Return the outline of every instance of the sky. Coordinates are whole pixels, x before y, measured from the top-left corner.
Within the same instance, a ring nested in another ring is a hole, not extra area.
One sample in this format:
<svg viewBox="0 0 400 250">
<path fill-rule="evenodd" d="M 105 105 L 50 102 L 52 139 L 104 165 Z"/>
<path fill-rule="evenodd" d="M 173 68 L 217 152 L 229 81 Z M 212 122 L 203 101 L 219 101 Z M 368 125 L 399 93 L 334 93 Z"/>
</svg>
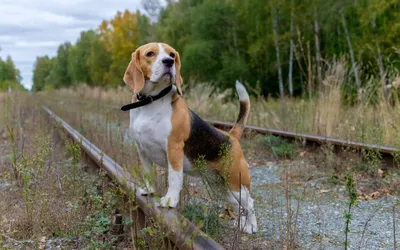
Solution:
<svg viewBox="0 0 400 250">
<path fill-rule="evenodd" d="M 117 12 L 127 9 L 131 11 L 136 11 L 140 6 L 141 0 L 0 0 L 0 57 L 5 59 L 7 55 L 11 56 L 16 66 L 21 72 L 23 78 L 22 82 L 25 87 L 30 89 L 32 85 L 33 67 L 37 56 L 55 56 L 58 46 L 65 41 L 69 41 L 74 44 L 79 36 L 81 31 L 97 28 L 103 19 L 111 19 Z"/>
</svg>

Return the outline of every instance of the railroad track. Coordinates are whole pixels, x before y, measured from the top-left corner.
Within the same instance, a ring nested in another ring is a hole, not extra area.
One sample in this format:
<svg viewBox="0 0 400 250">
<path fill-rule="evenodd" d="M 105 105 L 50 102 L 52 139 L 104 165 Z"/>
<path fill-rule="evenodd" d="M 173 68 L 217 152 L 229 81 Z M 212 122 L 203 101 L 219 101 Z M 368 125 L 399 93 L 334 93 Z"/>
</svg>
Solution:
<svg viewBox="0 0 400 250">
<path fill-rule="evenodd" d="M 147 219 L 152 218 L 157 218 L 157 221 L 161 222 L 168 232 L 166 234 L 175 247 L 179 249 L 209 250 L 220 250 L 225 249 L 217 243 L 192 223 L 174 209 L 167 209 L 156 207 L 156 200 L 150 196 L 135 195 L 135 202 L 138 208 L 133 214 L 133 220 L 139 228 L 143 228 Z M 128 193 L 134 194 L 136 184 L 131 177 L 121 166 L 108 156 L 102 152 L 99 148 L 84 137 L 67 123 L 59 117 L 47 107 L 43 106 L 43 108 L 46 112 L 55 122 L 62 129 L 66 131 L 70 138 L 77 142 L 81 142 L 81 148 L 86 155 L 98 167 L 104 169 L 109 177 L 113 179 L 122 186 L 125 187 Z M 118 221 L 122 221 L 119 216 Z"/>
<path fill-rule="evenodd" d="M 262 134 L 279 136 L 289 140 L 299 140 L 308 145 L 309 146 L 317 147 L 324 143 L 334 145 L 336 149 L 340 150 L 347 148 L 354 149 L 359 151 L 364 150 L 373 150 L 377 152 L 381 155 L 383 163 L 389 167 L 400 166 L 400 159 L 397 163 L 395 158 L 400 158 L 400 149 L 395 147 L 375 144 L 370 144 L 336 138 L 315 135 L 281 130 L 277 129 L 273 129 L 254 126 L 250 125 L 245 125 L 245 131 L 250 131 Z M 210 120 L 204 119 L 209 123 L 218 128 L 225 130 L 229 130 L 235 123 L 214 120 Z M 121 108 L 119 106 L 104 104 L 99 104 L 103 107 L 113 110 L 118 110 Z M 81 100 L 77 101 L 84 103 L 86 101 Z"/>
<path fill-rule="evenodd" d="M 167 230 L 167 234 L 169 238 L 176 247 L 180 249 L 225 249 L 217 243 L 175 210 L 159 208 L 155 206 L 156 200 L 152 197 L 135 196 L 135 202 L 138 207 L 133 216 L 137 222 L 139 227 L 144 227 L 146 219 L 158 217 Z M 372 150 L 379 152 L 385 164 L 389 166 L 399 165 L 395 159 L 400 150 L 394 147 L 372 144 L 366 144 L 347 140 L 286 131 L 274 129 L 262 128 L 254 126 L 245 126 L 245 131 L 250 131 L 266 135 L 270 135 L 279 136 L 291 140 L 298 140 L 307 146 L 317 147 L 322 144 L 327 143 L 334 145 L 336 149 L 350 148 L 358 151 L 365 150 Z M 49 109 L 47 107 L 43 107 L 47 114 L 64 129 L 73 140 L 81 142 L 81 146 L 84 152 L 94 163 L 97 167 L 102 168 L 107 172 L 108 176 L 115 180 L 130 192 L 134 192 L 136 183 L 132 179 L 129 174 L 122 167 L 74 129 Z M 211 124 L 216 127 L 225 130 L 229 130 L 235 123 L 207 120 Z"/>
<path fill-rule="evenodd" d="M 398 166 L 399 162 L 396 161 L 397 155 L 400 155 L 400 149 L 393 147 L 374 144 L 368 144 L 335 138 L 313 135 L 280 130 L 274 129 L 264 128 L 253 126 L 247 125 L 245 127 L 245 131 L 250 131 L 266 135 L 272 135 L 282 137 L 286 139 L 293 140 L 298 140 L 305 144 L 313 147 L 318 146 L 325 143 L 333 145 L 339 150 L 345 149 L 347 148 L 354 149 L 358 151 L 365 150 L 372 150 L 377 152 L 381 155 L 383 163 L 389 167 Z M 228 130 L 233 127 L 234 123 L 211 120 L 206 120 L 212 125 L 223 130 Z"/>
</svg>

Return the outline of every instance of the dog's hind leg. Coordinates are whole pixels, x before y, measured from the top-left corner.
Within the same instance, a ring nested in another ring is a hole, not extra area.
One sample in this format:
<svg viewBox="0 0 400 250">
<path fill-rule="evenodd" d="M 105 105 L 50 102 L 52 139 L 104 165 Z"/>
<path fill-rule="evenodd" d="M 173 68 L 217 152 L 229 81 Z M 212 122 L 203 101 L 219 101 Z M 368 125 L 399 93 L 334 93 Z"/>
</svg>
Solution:
<svg viewBox="0 0 400 250">
<path fill-rule="evenodd" d="M 257 222 L 254 209 L 254 201 L 251 197 L 249 191 L 245 186 L 241 185 L 241 188 L 239 192 L 234 191 L 230 189 L 227 194 L 227 201 L 232 207 L 235 213 L 240 217 L 240 229 L 244 232 L 250 234 L 257 232 L 258 228 L 257 227 Z M 236 226 L 238 222 L 239 224 L 239 221 L 236 221 Z"/>
</svg>

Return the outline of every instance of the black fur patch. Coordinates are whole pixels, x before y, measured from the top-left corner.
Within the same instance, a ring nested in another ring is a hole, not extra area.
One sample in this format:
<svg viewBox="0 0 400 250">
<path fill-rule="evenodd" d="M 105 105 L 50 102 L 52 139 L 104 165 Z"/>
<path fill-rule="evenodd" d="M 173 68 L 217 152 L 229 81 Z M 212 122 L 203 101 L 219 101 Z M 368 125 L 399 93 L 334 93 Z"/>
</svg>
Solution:
<svg viewBox="0 0 400 250">
<path fill-rule="evenodd" d="M 247 104 L 246 102 L 242 102 L 241 100 L 240 105 L 240 109 L 239 114 L 237 119 L 237 123 L 241 123 L 247 111 L 248 107 L 247 108 Z"/>
<path fill-rule="evenodd" d="M 185 143 L 184 150 L 185 155 L 191 160 L 195 160 L 199 157 L 203 155 L 205 160 L 209 161 L 213 161 L 217 160 L 220 152 L 223 145 L 230 146 L 230 142 L 229 137 L 223 134 L 203 120 L 196 114 L 190 110 L 191 114 L 191 131 L 190 135 L 188 139 Z"/>
</svg>

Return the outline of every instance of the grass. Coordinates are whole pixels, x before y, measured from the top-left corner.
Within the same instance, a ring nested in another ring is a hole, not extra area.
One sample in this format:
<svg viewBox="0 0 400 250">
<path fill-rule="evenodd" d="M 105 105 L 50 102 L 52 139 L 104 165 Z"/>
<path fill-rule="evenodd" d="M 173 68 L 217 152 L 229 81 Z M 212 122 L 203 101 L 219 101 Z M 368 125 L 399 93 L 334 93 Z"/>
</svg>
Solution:
<svg viewBox="0 0 400 250">
<path fill-rule="evenodd" d="M 118 242 L 116 237 L 110 232 L 114 222 L 110 219 L 117 209 L 126 209 L 126 205 L 119 194 L 116 186 L 111 183 L 101 174 L 96 173 L 92 174 L 86 171 L 82 161 L 79 144 L 71 141 L 53 127 L 42 112 L 37 99 L 20 93 L 16 93 L 6 97 L 1 101 L 11 105 L 1 105 L 3 122 L 1 126 L 7 125 L 8 131 L 2 133 L 0 140 L 0 197 L 2 201 L 0 207 L 1 220 L 0 227 L 0 246 L 12 249 L 25 247 L 39 249 L 50 238 L 62 238 L 66 247 L 85 249 L 104 248 L 111 249 L 119 246 L 123 247 L 126 242 Z"/>
<path fill-rule="evenodd" d="M 148 247 L 165 249 L 165 231 L 157 220 L 150 222 L 136 235 L 132 221 L 126 224 L 122 242 L 111 233 L 112 222 L 111 217 L 121 207 L 125 209 L 125 216 L 135 209 L 129 195 L 128 199 L 114 186 L 109 190 L 103 190 L 109 184 L 107 179 L 98 180 L 98 173 L 89 173 L 82 159 L 80 144 L 68 140 L 65 134 L 57 135 L 57 130 L 43 112 L 41 108 L 42 100 L 34 96 L 20 95 L 16 93 L 4 100 L 13 104 L 6 107 L 5 124 L 11 128 L 7 133 L 7 141 L 5 147 L 9 156 L 0 166 L 2 171 L 14 169 L 17 174 L 6 177 L 7 182 L 15 182 L 15 192 L 0 192 L 6 202 L 0 211 L 8 221 L 17 221 L 11 229 L 3 228 L 0 232 L 5 237 L 18 241 L 32 239 L 31 247 L 40 247 L 41 242 L 36 239 L 43 237 L 50 238 L 71 238 L 71 245 L 78 244 L 87 249 L 99 248 L 106 249 L 120 247 L 126 244 L 142 249 Z M 123 118 L 105 109 L 100 110 L 96 107 L 73 106 L 69 104 L 67 109 L 60 103 L 51 106 L 53 110 L 90 140 L 115 159 L 136 178 L 140 178 L 137 169 L 139 164 L 135 146 L 126 140 L 125 122 Z M 208 210 L 205 221 L 204 230 L 213 235 L 219 235 L 219 210 L 216 200 L 213 212 Z M 158 194 L 164 194 L 166 177 L 164 169 L 157 169 L 158 183 Z M 199 191 L 191 186 L 192 181 L 185 177 L 185 194 L 179 210 L 184 212 L 187 193 Z M 17 200 L 23 209 L 12 212 L 16 214 L 8 214 L 7 208 Z M 201 195 L 207 199 L 210 199 L 208 194 Z M 21 137 L 26 143 L 20 144 Z M 14 110 L 9 107 L 20 106 Z M 23 111 L 23 116 L 16 116 Z M 29 224 L 27 228 L 22 227 Z"/>
<path fill-rule="evenodd" d="M 382 145 L 399 145 L 400 103 L 398 97 L 398 89 L 400 85 L 400 77 L 397 73 L 388 74 L 390 84 L 389 97 L 385 98 L 382 90 L 376 88 L 379 84 L 379 80 L 366 75 L 363 83 L 364 87 L 359 92 L 359 100 L 353 105 L 345 104 L 346 93 L 342 90 L 351 82 L 352 77 L 348 71 L 347 63 L 342 60 L 332 61 L 329 66 L 328 65 L 320 92 L 310 98 L 285 98 L 283 101 L 261 96 L 251 97 L 252 108 L 249 119 L 248 124 L 263 127 L 280 129 L 302 133 L 307 133 Z M 205 83 L 187 85 L 184 91 L 184 96 L 188 106 L 204 118 L 226 121 L 235 121 L 239 108 L 239 103 L 237 99 L 231 99 L 234 83 L 232 83 L 232 88 L 222 92 L 210 85 Z M 89 103 L 103 107 L 116 108 L 131 101 L 131 93 L 127 86 L 114 89 L 91 88 L 86 86 L 80 86 L 73 89 L 54 90 L 44 96 L 49 100 L 67 103 Z M 249 87 L 248 91 L 255 91 Z"/>
<path fill-rule="evenodd" d="M 165 247 L 163 230 L 157 221 L 149 222 L 136 236 L 132 221 L 125 221 L 126 234 L 121 237 L 112 235 L 113 214 L 122 207 L 127 215 L 135 209 L 123 192 L 103 178 L 98 179 L 99 173 L 91 174 L 82 160 L 79 144 L 68 141 L 54 131 L 40 109 L 40 105 L 45 104 L 127 170 L 139 181 L 143 181 L 138 167 L 140 163 L 135 148 L 127 132 L 130 113 L 119 111 L 119 107 L 131 101 L 131 93 L 127 87 L 109 90 L 80 86 L 73 89 L 54 90 L 29 96 L 21 93 L 15 93 L 10 97 L 4 94 L 0 94 L 0 153 L 1 181 L 5 180 L 14 190 L 5 192 L 0 188 L 1 199 L 7 202 L 0 204 L 0 212 L 6 218 L 0 229 L 0 234 L 25 244 L 26 239 L 32 239 L 36 247 L 40 245 L 39 237 L 56 237 L 73 239 L 71 244 L 78 242 L 88 249 L 127 246 L 139 249 Z M 249 249 L 253 247 L 283 249 L 294 249 L 299 247 L 299 238 L 301 233 L 297 227 L 297 218 L 304 200 L 318 205 L 322 200 L 332 199 L 317 192 L 324 189 L 335 189 L 345 185 L 345 174 L 352 170 L 356 189 L 366 194 L 382 189 L 388 189 L 392 193 L 398 192 L 399 174 L 396 169 L 386 171 L 382 178 L 376 173 L 381 167 L 381 160 L 375 150 L 363 150 L 360 157 L 353 149 L 347 149 L 338 154 L 332 145 L 325 144 L 313 153 L 300 142 L 289 142 L 279 137 L 258 135 L 249 133 L 241 141 L 247 160 L 253 165 L 278 165 L 282 171 L 280 184 L 269 184 L 268 198 L 256 196 L 257 209 L 264 211 L 277 226 L 261 236 L 249 238 L 229 226 L 231 218 L 229 210 L 225 210 L 220 199 L 207 192 L 207 185 L 193 177 L 185 176 L 179 211 L 228 248 Z M 398 132 L 400 121 L 398 95 L 392 95 L 389 103 L 381 94 L 374 97 L 367 91 L 361 92 L 359 101 L 353 105 L 344 104 L 343 86 L 350 80 L 344 62 L 338 61 L 332 63 L 325 74 L 324 86 L 316 96 L 295 99 L 287 98 L 282 101 L 264 97 L 252 97 L 249 124 L 259 126 L 335 137 L 369 143 L 400 146 L 400 136 Z M 190 108 L 205 118 L 233 122 L 236 118 L 239 108 L 237 99 L 231 99 L 232 90 L 221 92 L 206 83 L 186 86 L 184 96 Z M 157 178 L 157 194 L 164 194 L 166 189 L 166 170 L 157 168 L 153 174 Z M 311 189 L 307 186 L 310 180 L 319 181 L 323 188 Z M 399 77 L 392 73 L 389 80 L 395 83 L 400 81 Z M 375 83 L 373 79 L 365 82 L 365 90 Z M 19 208 L 10 209 L 15 202 Z M 221 235 L 233 235 L 224 239 Z M 399 153 L 394 158 L 399 159 Z M 204 203 L 208 206 L 198 205 Z"/>
<path fill-rule="evenodd" d="M 357 190 L 356 190 L 352 173 L 349 173 L 346 177 L 346 187 L 348 194 L 349 198 L 348 203 L 348 209 L 345 213 L 344 218 L 345 216 L 345 231 L 344 229 L 345 237 L 344 246 L 346 250 L 348 249 L 350 245 L 349 241 L 348 234 L 350 231 L 350 225 L 352 218 L 352 206 L 356 206 L 357 198 Z"/>
<path fill-rule="evenodd" d="M 200 202 L 193 201 L 185 206 L 183 210 L 182 214 L 201 229 L 207 234 L 212 237 L 220 236 L 221 224 L 218 211 L 214 208 L 210 210 L 207 205 Z"/>
<path fill-rule="evenodd" d="M 262 141 L 264 146 L 269 147 L 273 153 L 275 157 L 279 158 L 283 158 L 287 159 L 294 155 L 295 155 L 295 151 L 294 144 L 291 144 L 281 137 L 270 135 L 272 136 L 264 136 L 263 141 Z"/>
</svg>

